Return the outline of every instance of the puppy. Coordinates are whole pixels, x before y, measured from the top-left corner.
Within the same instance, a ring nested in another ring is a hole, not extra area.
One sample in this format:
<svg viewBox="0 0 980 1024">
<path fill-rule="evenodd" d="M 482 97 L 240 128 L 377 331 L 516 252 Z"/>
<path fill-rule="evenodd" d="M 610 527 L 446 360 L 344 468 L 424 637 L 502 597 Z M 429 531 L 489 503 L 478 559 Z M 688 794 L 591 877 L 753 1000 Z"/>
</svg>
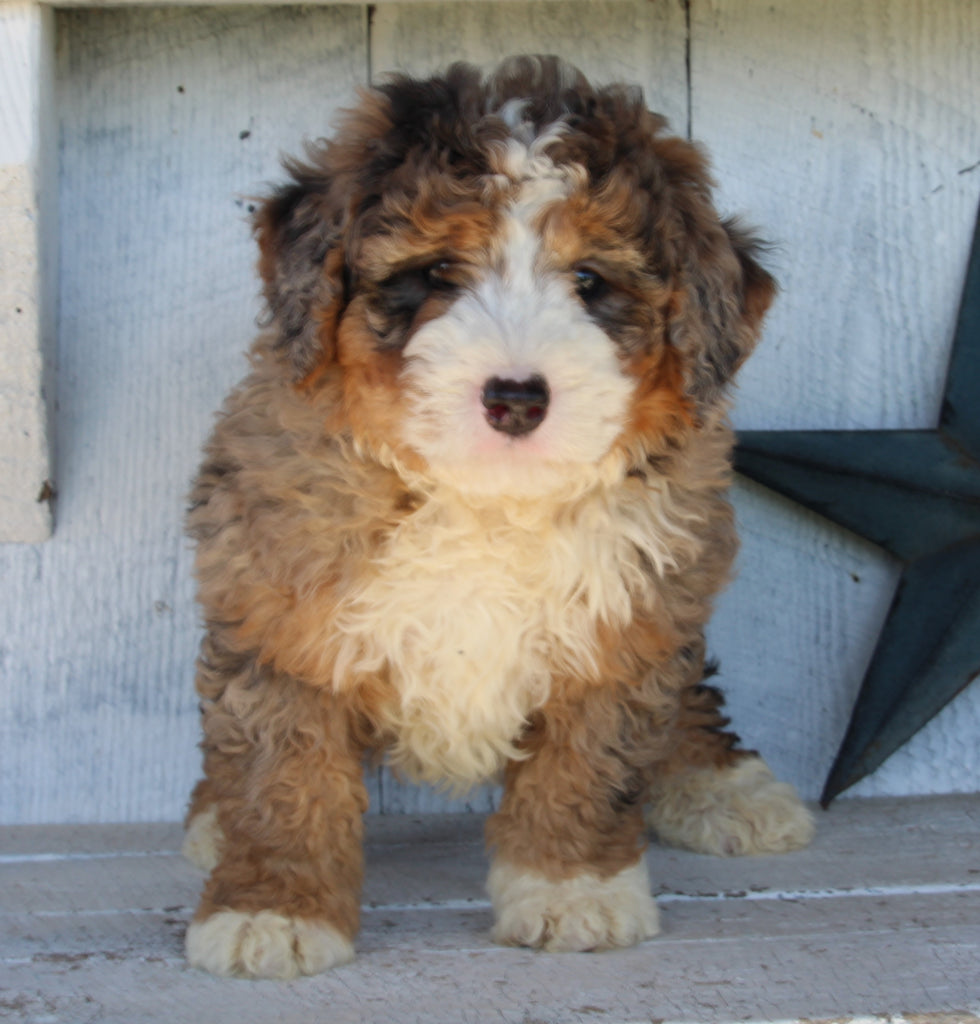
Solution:
<svg viewBox="0 0 980 1024">
<path fill-rule="evenodd" d="M 658 930 L 644 858 L 644 806 L 660 839 L 701 851 L 727 854 L 787 850 L 809 840 L 812 820 L 790 787 L 775 782 L 759 756 L 736 749 L 717 691 L 705 685 L 703 629 L 715 594 L 727 580 L 737 542 L 726 494 L 730 473 L 725 387 L 753 346 L 775 289 L 750 237 L 713 210 L 706 161 L 699 148 L 671 135 L 634 88 L 594 86 L 557 58 L 511 58 L 489 77 L 463 64 L 427 81 L 401 77 L 365 94 L 334 137 L 287 166 L 291 179 L 260 207 L 255 222 L 270 328 L 252 348 L 252 371 L 223 407 L 193 490 L 189 520 L 206 628 L 196 682 L 202 700 L 204 775 L 190 802 L 187 851 L 211 872 L 186 939 L 189 961 L 216 974 L 281 978 L 314 973 L 351 959 L 358 924 L 365 754 L 378 751 L 408 776 L 461 789 L 502 776 L 503 796 L 487 827 L 496 941 L 555 950 L 586 950 L 635 944 Z"/>
</svg>

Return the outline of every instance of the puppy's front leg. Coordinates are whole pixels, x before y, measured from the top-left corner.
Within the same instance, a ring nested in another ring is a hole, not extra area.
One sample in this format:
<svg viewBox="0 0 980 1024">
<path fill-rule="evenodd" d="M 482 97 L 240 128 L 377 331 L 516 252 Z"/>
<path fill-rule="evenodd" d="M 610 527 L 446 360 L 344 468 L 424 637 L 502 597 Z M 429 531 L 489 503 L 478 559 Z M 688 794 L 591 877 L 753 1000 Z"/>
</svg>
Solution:
<svg viewBox="0 0 980 1024">
<path fill-rule="evenodd" d="M 362 815 L 367 803 L 360 754 L 353 744 L 345 710 L 336 698 L 284 676 L 246 666 L 204 705 L 205 781 L 197 791 L 190 835 L 207 828 L 216 833 L 209 845 L 215 862 L 186 939 L 188 962 L 215 974 L 259 978 L 287 978 L 319 972 L 351 959 L 358 922 L 362 873 Z M 199 687 L 205 697 L 216 689 L 213 666 L 202 665 Z"/>
<path fill-rule="evenodd" d="M 495 913 L 494 940 L 504 944 L 531 946 L 553 951 L 581 951 L 632 945 L 658 932 L 657 910 L 651 895 L 644 855 L 645 841 L 642 814 L 643 780 L 616 748 L 619 710 L 606 692 L 588 692 L 574 703 L 551 702 L 534 720 L 525 741 L 528 758 L 509 762 L 500 810 L 488 822 L 487 834 L 493 857 L 488 886 Z"/>
</svg>

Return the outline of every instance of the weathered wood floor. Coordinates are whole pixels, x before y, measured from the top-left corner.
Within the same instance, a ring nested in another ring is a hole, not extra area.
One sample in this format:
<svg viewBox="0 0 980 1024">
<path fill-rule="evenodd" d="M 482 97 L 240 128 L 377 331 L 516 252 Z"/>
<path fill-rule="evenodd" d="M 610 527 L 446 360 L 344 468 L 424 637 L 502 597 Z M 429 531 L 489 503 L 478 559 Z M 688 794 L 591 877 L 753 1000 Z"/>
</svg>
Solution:
<svg viewBox="0 0 980 1024">
<path fill-rule="evenodd" d="M 219 980 L 186 968 L 181 953 L 183 933 L 202 879 L 177 853 L 181 832 L 174 825 L 0 829 L 0 1018 L 21 1024 L 223 1024 L 316 1024 L 485 1024 L 629 1024 L 655 1021 L 716 1022 L 851 1019 L 980 1024 L 980 795 L 923 800 L 841 801 L 819 819 L 819 835 L 811 850 L 786 857 L 722 860 L 653 847 L 649 855 L 651 875 L 661 903 L 663 934 L 637 948 L 613 953 L 549 955 L 492 946 L 487 936 L 491 915 L 481 887 L 485 866 L 478 818 L 371 819 L 364 918 L 357 961 L 328 975 L 287 984 Z"/>
</svg>

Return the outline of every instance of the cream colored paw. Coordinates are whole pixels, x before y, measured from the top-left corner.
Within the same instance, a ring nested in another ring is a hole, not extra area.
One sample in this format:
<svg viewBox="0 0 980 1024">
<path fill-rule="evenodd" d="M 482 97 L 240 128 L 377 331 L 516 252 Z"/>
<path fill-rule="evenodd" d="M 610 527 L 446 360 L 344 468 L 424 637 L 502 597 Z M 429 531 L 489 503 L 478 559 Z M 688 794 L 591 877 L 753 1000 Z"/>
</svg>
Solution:
<svg viewBox="0 0 980 1024">
<path fill-rule="evenodd" d="M 588 873 L 560 881 L 550 881 L 542 875 L 502 862 L 494 862 L 487 883 L 496 918 L 493 939 L 501 944 L 526 946 L 553 951 L 584 951 L 632 945 L 656 934 L 658 930 L 658 912 L 650 891 L 645 861 L 641 858 L 637 864 L 607 879 Z"/>
<path fill-rule="evenodd" d="M 744 758 L 733 767 L 721 770 L 701 770 L 670 777 L 653 790 L 647 821 L 662 842 L 700 852 L 718 855 L 738 855 L 788 852 L 806 846 L 815 832 L 814 819 L 791 785 L 777 781 L 763 760 L 754 756 Z"/>
<path fill-rule="evenodd" d="M 202 921 L 191 923 L 186 936 L 186 955 L 190 965 L 221 976 L 286 980 L 302 975 L 312 975 L 353 960 L 354 946 L 334 928 L 324 923 L 291 918 L 269 911 L 252 914 L 223 910 Z"/>
<path fill-rule="evenodd" d="M 206 872 L 210 872 L 218 863 L 224 838 L 217 817 L 217 811 L 212 807 L 205 811 L 197 814 L 189 821 L 182 846 L 182 855 L 197 867 Z"/>
</svg>

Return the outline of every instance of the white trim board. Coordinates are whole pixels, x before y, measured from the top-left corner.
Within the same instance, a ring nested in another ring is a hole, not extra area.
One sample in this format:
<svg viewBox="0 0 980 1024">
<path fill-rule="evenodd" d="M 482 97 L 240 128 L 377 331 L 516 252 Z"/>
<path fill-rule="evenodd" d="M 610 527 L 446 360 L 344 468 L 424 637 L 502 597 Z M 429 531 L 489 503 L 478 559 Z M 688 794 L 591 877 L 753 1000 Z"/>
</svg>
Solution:
<svg viewBox="0 0 980 1024">
<path fill-rule="evenodd" d="M 57 193 L 54 137 L 57 121 L 53 108 L 54 76 L 54 11 L 49 7 L 9 3 L 0 5 L 0 479 L 0 541 L 40 542 L 50 536 L 53 464 L 51 430 L 53 362 L 57 276 Z"/>
</svg>

